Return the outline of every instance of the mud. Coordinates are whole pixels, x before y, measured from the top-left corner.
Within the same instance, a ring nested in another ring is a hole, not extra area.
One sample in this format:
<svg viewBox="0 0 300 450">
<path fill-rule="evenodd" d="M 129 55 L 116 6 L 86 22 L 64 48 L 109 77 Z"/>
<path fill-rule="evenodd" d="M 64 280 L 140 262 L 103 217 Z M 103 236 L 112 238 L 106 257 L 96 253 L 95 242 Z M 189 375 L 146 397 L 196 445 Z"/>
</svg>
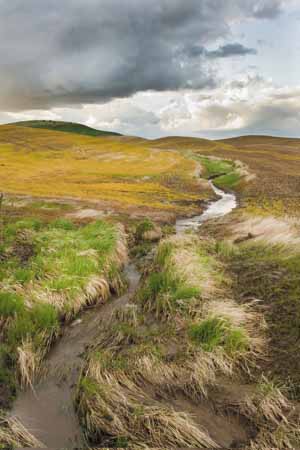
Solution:
<svg viewBox="0 0 300 450">
<path fill-rule="evenodd" d="M 50 352 L 46 361 L 46 373 L 40 382 L 31 389 L 24 392 L 20 392 L 12 410 L 11 414 L 17 417 L 30 432 L 47 447 L 54 448 L 71 448 L 82 447 L 86 445 L 74 407 L 74 397 L 76 384 L 84 361 L 85 351 L 88 345 L 92 343 L 99 332 L 100 325 L 107 315 L 108 318 L 114 308 L 127 303 L 136 290 L 138 285 L 140 276 L 134 265 L 130 263 L 125 270 L 129 284 L 126 294 L 105 304 L 85 310 L 73 323 L 65 329 L 62 337 Z"/>
</svg>

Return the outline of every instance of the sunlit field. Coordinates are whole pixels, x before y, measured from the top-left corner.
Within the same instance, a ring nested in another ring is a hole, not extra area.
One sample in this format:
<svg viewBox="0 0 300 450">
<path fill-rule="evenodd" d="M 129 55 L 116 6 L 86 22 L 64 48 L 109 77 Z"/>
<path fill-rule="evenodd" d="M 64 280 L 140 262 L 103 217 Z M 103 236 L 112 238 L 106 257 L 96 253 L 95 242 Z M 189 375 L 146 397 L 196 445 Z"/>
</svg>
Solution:
<svg viewBox="0 0 300 450">
<path fill-rule="evenodd" d="M 19 126 L 0 126 L 0 190 L 6 193 L 30 195 L 40 197 L 61 197 L 116 202 L 123 206 L 144 206 L 166 210 L 188 211 L 199 198 L 206 198 L 209 194 L 209 188 L 200 187 L 195 176 L 197 163 L 176 152 L 148 148 L 138 143 L 127 142 L 114 137 L 90 137 L 67 133 L 37 129 L 24 128 Z"/>
</svg>

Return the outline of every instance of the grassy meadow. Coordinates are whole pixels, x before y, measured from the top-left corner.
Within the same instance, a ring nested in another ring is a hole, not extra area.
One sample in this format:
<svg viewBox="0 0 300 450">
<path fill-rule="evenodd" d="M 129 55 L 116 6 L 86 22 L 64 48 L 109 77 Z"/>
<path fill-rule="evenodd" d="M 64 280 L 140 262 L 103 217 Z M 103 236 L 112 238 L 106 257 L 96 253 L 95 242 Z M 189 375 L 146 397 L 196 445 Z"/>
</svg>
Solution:
<svg viewBox="0 0 300 450">
<path fill-rule="evenodd" d="M 9 125 L 0 127 L 0 191 L 11 194 L 20 194 L 38 197 L 67 198 L 102 202 L 106 202 L 107 207 L 118 209 L 141 208 L 155 209 L 168 212 L 187 213 L 199 209 L 199 199 L 207 199 L 211 194 L 209 187 L 205 184 L 200 186 L 195 175 L 196 163 L 174 151 L 153 150 L 138 143 L 127 142 L 115 137 L 106 137 L 98 138 L 54 131 Z"/>
</svg>

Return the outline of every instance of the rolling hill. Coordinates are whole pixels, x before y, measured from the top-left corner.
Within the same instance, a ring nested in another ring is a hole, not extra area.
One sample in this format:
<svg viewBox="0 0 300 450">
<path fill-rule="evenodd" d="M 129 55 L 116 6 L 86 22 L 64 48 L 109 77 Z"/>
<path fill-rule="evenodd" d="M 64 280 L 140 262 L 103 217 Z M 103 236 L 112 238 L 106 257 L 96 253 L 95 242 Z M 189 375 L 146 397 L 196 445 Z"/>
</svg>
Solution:
<svg viewBox="0 0 300 450">
<path fill-rule="evenodd" d="M 85 125 L 77 123 L 60 121 L 42 120 L 33 120 L 29 121 L 23 121 L 15 123 L 12 125 L 33 128 L 45 129 L 64 132 L 74 133 L 84 135 L 97 137 L 98 136 L 121 136 L 121 134 L 114 132 L 104 131 L 95 129 Z"/>
<path fill-rule="evenodd" d="M 192 212 L 199 208 L 199 198 L 207 199 L 211 194 L 208 184 L 199 187 L 199 181 L 195 178 L 196 162 L 175 151 L 153 149 L 138 142 L 123 140 L 118 136 L 93 137 L 38 128 L 23 127 L 19 125 L 0 126 L 0 190 L 6 193 L 29 195 L 39 197 L 58 197 L 107 202 L 111 209 L 115 203 L 118 208 L 144 208 L 183 213 Z"/>
</svg>

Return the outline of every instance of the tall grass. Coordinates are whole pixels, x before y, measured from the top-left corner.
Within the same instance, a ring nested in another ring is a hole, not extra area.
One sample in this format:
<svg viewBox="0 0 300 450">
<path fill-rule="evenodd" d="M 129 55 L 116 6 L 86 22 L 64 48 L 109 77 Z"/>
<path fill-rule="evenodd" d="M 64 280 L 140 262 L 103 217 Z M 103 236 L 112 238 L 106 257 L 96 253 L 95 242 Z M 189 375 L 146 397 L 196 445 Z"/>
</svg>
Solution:
<svg viewBox="0 0 300 450">
<path fill-rule="evenodd" d="M 149 276 L 139 293 L 138 296 L 145 309 L 155 311 L 158 316 L 166 317 L 170 317 L 173 313 L 181 311 L 183 312 L 194 306 L 194 300 L 198 301 L 198 305 L 223 281 L 223 275 L 216 261 L 209 250 L 210 244 L 198 240 L 193 236 L 186 236 L 182 237 L 173 237 L 165 240 L 160 243 L 154 263 L 154 270 Z"/>
</svg>

